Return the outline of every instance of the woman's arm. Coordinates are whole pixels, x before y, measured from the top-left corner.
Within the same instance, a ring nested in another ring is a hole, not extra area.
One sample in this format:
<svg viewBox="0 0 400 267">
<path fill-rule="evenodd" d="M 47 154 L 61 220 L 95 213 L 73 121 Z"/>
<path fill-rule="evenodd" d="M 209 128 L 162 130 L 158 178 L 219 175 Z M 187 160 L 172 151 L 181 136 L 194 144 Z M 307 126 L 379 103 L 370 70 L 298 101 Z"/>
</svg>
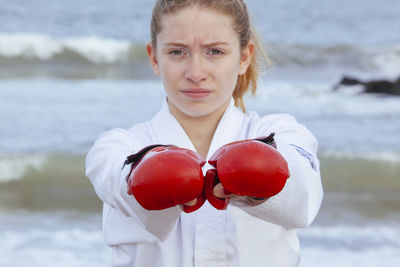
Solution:
<svg viewBox="0 0 400 267">
<path fill-rule="evenodd" d="M 270 198 L 262 204 L 255 206 L 247 205 L 250 204 L 239 200 L 235 203 L 248 213 L 265 220 L 280 225 L 286 228 L 301 228 L 310 225 L 316 216 L 319 210 L 322 201 L 323 193 L 319 168 L 319 162 L 317 158 L 317 150 L 318 144 L 314 136 L 302 125 L 297 123 L 293 117 L 288 115 L 274 115 L 273 117 L 269 116 L 266 123 L 261 118 L 261 125 L 256 134 L 260 136 L 267 135 L 271 132 L 276 132 L 275 139 L 278 150 L 288 163 L 290 173 L 290 177 L 287 181 L 282 191 L 278 194 Z"/>
<path fill-rule="evenodd" d="M 136 225 L 131 226 L 136 227 L 149 232 L 159 240 L 164 240 L 175 225 L 182 210 L 177 206 L 160 211 L 150 211 L 146 210 L 140 206 L 133 196 L 127 194 L 127 186 L 126 177 L 130 170 L 129 166 L 123 167 L 125 161 L 128 156 L 138 151 L 144 145 L 137 144 L 130 132 L 122 129 L 115 129 L 101 135 L 90 150 L 86 158 L 86 175 L 92 183 L 97 194 L 102 201 L 115 209 L 117 209 L 126 216 L 135 218 Z"/>
</svg>

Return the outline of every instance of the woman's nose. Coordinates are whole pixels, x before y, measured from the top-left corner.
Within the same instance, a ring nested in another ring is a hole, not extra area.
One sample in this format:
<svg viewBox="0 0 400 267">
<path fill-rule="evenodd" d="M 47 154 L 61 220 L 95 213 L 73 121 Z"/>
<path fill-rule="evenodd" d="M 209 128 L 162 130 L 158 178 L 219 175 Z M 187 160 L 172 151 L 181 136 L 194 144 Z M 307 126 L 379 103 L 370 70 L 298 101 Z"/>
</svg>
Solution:
<svg viewBox="0 0 400 267">
<path fill-rule="evenodd" d="M 189 79 L 190 80 L 194 83 L 198 83 L 206 79 L 207 72 L 206 74 L 204 63 L 200 55 L 193 55 L 188 61 L 188 62 L 185 73 L 185 78 Z"/>
</svg>

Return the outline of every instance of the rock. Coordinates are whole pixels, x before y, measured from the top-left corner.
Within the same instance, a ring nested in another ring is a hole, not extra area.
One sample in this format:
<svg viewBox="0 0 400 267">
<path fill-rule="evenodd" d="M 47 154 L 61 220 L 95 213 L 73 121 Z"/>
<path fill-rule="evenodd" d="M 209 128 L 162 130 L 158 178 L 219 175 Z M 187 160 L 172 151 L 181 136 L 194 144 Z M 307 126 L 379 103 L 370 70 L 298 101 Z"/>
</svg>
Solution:
<svg viewBox="0 0 400 267">
<path fill-rule="evenodd" d="M 333 87 L 333 90 L 336 90 L 343 86 L 356 85 L 362 85 L 363 87 L 363 92 L 366 93 L 389 94 L 387 95 L 400 95 L 400 77 L 395 81 L 381 80 L 377 80 L 367 81 L 369 82 L 362 81 L 352 77 L 344 76 L 340 82 Z"/>
</svg>

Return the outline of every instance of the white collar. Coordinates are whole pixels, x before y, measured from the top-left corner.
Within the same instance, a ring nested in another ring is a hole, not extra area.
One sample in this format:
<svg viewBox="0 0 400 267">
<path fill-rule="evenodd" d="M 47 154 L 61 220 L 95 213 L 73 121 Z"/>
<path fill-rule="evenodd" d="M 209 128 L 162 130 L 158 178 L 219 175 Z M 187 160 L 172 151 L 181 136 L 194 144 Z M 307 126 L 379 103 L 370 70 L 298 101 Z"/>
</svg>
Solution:
<svg viewBox="0 0 400 267">
<path fill-rule="evenodd" d="M 182 127 L 171 113 L 167 101 L 165 100 L 162 108 L 151 121 L 150 123 L 154 140 L 158 143 L 163 144 L 172 144 L 195 151 L 195 149 L 192 143 Z M 221 119 L 214 134 L 208 153 L 207 158 L 210 158 L 215 151 L 224 144 L 239 140 L 240 136 L 242 136 L 241 132 L 245 117 L 244 113 L 234 106 L 234 101 L 232 97 L 230 102 Z"/>
</svg>

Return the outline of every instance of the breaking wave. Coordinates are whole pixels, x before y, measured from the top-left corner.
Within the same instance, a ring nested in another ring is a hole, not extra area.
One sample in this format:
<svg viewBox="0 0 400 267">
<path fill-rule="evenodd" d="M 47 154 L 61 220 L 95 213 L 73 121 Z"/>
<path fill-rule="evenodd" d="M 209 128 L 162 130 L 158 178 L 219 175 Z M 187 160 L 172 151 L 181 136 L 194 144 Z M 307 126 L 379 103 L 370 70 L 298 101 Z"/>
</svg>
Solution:
<svg viewBox="0 0 400 267">
<path fill-rule="evenodd" d="M 1 71 L 0 78 L 21 77 L 38 77 L 87 78 L 99 77 L 106 78 L 132 78 L 143 77 L 144 72 L 139 70 L 145 68 L 145 73 L 152 74 L 147 62 L 145 50 L 145 43 L 137 43 L 127 40 L 122 40 L 92 36 L 58 38 L 43 34 L 29 33 L 18 33 L 14 34 L 0 34 L 0 61 Z M 329 68 L 368 70 L 377 70 L 390 75 L 397 75 L 400 70 L 400 45 L 359 47 L 354 45 L 333 45 L 332 46 L 278 43 L 271 43 L 266 45 L 271 56 L 275 63 L 282 67 L 297 67 L 318 68 L 322 66 Z M 134 71 L 139 71 L 140 75 L 135 76 Z"/>
</svg>

